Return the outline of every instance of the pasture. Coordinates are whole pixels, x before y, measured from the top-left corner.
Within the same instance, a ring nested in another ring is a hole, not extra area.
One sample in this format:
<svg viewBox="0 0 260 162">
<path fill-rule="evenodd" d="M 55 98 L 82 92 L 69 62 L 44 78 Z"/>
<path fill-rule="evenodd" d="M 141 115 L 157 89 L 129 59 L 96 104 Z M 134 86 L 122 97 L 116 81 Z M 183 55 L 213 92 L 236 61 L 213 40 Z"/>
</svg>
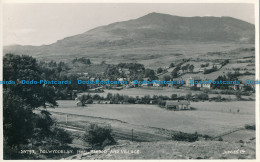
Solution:
<svg viewBox="0 0 260 162">
<path fill-rule="evenodd" d="M 108 93 L 117 94 L 117 93 L 121 95 L 126 95 L 130 96 L 135 97 L 137 96 L 142 97 L 146 95 L 150 95 L 150 97 L 153 97 L 154 95 L 161 96 L 159 95 L 171 97 L 172 94 L 176 94 L 179 96 L 184 96 L 189 93 L 192 93 L 192 95 L 201 93 L 204 91 L 194 91 L 187 89 L 179 89 L 166 87 L 162 88 L 154 87 L 152 88 L 133 88 L 118 90 L 110 90 L 106 89 L 105 88 L 104 93 L 97 93 L 97 94 L 101 96 L 106 97 Z M 229 95 L 221 94 L 221 97 L 226 98 L 234 99 L 237 97 L 234 95 Z M 209 97 L 216 97 L 219 95 L 217 94 L 209 94 Z M 247 98 L 248 99 L 250 97 L 255 98 L 252 96 L 243 96 L 243 98 Z M 82 94 L 87 94 L 89 93 L 79 93 Z M 89 94 L 94 95 L 95 93 L 91 93 Z"/>
<path fill-rule="evenodd" d="M 116 121 L 120 121 L 135 125 L 154 128 L 159 128 L 176 131 L 181 131 L 190 133 L 197 132 L 201 134 L 207 134 L 213 136 L 224 133 L 237 128 L 244 127 L 245 124 L 250 124 L 255 122 L 255 118 L 254 111 L 255 107 L 254 102 L 228 102 L 224 103 L 212 102 L 203 102 L 191 103 L 191 106 L 197 108 L 197 110 L 177 111 L 170 111 L 159 107 L 154 105 L 128 104 L 90 104 L 85 107 L 77 107 L 75 101 L 58 101 L 60 107 L 53 109 L 48 109 L 52 112 L 58 112 L 70 114 L 80 115 L 84 115 L 98 118 L 107 119 L 111 122 L 110 118 L 111 119 L 116 119 Z M 241 109 L 239 113 L 237 113 L 237 108 Z M 230 112 L 229 110 L 233 110 Z"/>
</svg>

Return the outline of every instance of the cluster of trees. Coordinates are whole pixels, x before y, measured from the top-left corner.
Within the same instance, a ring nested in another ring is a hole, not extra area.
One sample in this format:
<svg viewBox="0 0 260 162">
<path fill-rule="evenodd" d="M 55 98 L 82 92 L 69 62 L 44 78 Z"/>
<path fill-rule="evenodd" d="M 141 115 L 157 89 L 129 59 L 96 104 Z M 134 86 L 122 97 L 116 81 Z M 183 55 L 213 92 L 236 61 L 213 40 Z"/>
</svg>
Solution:
<svg viewBox="0 0 260 162">
<path fill-rule="evenodd" d="M 172 77 L 174 78 L 178 78 L 179 74 L 179 70 L 181 69 L 181 65 L 179 65 L 174 68 L 174 69 L 171 73 Z"/>
<path fill-rule="evenodd" d="M 208 74 L 214 72 L 218 70 L 217 66 L 214 66 L 210 69 L 205 69 L 203 73 L 206 74 Z"/>
<path fill-rule="evenodd" d="M 84 91 L 88 89 L 88 86 L 76 83 L 78 82 L 77 80 L 82 76 L 78 74 L 73 74 L 69 73 L 70 68 L 69 68 L 67 64 L 63 62 L 62 61 L 57 63 L 57 62 L 54 61 L 46 62 L 41 61 L 37 63 L 38 67 L 38 70 L 40 74 L 40 76 L 46 80 L 58 80 L 67 81 L 65 80 L 71 81 L 71 84 L 56 85 L 52 85 L 54 88 L 56 98 L 59 99 L 65 100 L 66 99 L 72 99 L 76 96 L 75 95 L 73 92 L 73 90 L 75 90 Z"/>
<path fill-rule="evenodd" d="M 217 81 L 231 81 L 238 80 L 238 78 L 236 76 L 232 75 L 226 75 L 228 76 L 224 75 L 220 75 L 222 76 L 218 76 L 218 78 L 214 80 Z M 211 85 L 213 89 L 229 89 L 229 84 L 213 84 Z"/>
<path fill-rule="evenodd" d="M 3 85 L 3 123 L 4 145 L 4 159 L 19 159 L 26 155 L 19 154 L 21 148 L 26 149 L 31 149 L 37 147 L 42 147 L 65 146 L 72 141 L 72 140 L 69 134 L 63 130 L 55 127 L 54 121 L 52 120 L 51 115 L 47 110 L 41 110 L 38 114 L 33 111 L 40 106 L 46 107 L 48 105 L 52 107 L 57 106 L 55 92 L 53 87 L 46 85 L 23 85 L 19 84 L 19 80 L 39 80 L 43 79 L 41 69 L 34 58 L 27 56 L 21 56 L 10 54 L 6 54 L 3 59 L 3 80 L 12 80 L 18 83 L 10 85 L 7 84 Z M 44 141 L 48 144 L 43 145 Z"/>
<path fill-rule="evenodd" d="M 218 70 L 217 66 L 213 65 L 213 67 L 209 69 L 206 69 L 204 70 L 204 74 L 208 74 L 214 72 Z M 220 61 L 221 68 L 229 63 L 229 60 L 227 59 L 225 60 L 221 62 Z M 202 63 L 201 67 L 204 66 Z M 209 63 L 205 64 L 206 65 Z"/>
<path fill-rule="evenodd" d="M 149 80 L 154 80 L 158 79 L 157 75 L 156 77 L 155 74 L 154 70 L 150 69 L 145 69 L 145 73 L 144 77 L 147 78 L 151 79 Z"/>
<path fill-rule="evenodd" d="M 183 73 L 187 71 L 188 69 L 189 72 L 193 72 L 194 68 L 194 65 L 186 64 L 186 65 L 181 67 L 181 68 L 183 72 Z"/>
<path fill-rule="evenodd" d="M 220 63 L 222 67 L 228 64 L 229 62 L 229 60 L 227 59 L 225 60 Z"/>
<path fill-rule="evenodd" d="M 117 65 L 109 65 L 105 72 L 103 77 L 107 79 L 114 80 L 121 77 L 121 78 L 125 78 L 128 77 L 124 72 L 120 72 L 119 69 L 128 69 L 130 73 L 129 76 L 131 80 L 136 79 L 140 80 L 144 78 L 145 76 L 145 69 L 143 64 L 135 63 L 121 63 Z"/>
<path fill-rule="evenodd" d="M 204 93 L 201 93 L 193 95 L 190 93 L 186 93 L 188 94 L 181 96 L 176 95 L 178 94 L 173 94 L 170 96 L 154 95 L 151 97 L 150 95 L 146 95 L 142 97 L 138 96 L 134 97 L 126 95 L 121 95 L 117 93 L 117 94 L 108 93 L 106 97 L 101 96 L 97 94 L 93 95 L 93 96 L 89 94 L 84 95 L 80 95 L 77 99 L 84 104 L 83 105 L 83 106 L 87 104 L 92 104 L 94 100 L 95 101 L 109 101 L 110 104 L 125 104 L 123 103 L 130 104 L 156 104 L 164 107 L 166 99 L 167 100 L 185 100 L 202 101 L 209 100 L 209 98 L 208 94 Z"/>
<path fill-rule="evenodd" d="M 90 59 L 83 57 L 81 58 L 76 58 L 72 60 L 72 62 L 73 64 L 78 62 L 79 63 L 86 64 L 87 65 L 91 64 L 91 63 Z"/>
<path fill-rule="evenodd" d="M 207 64 L 201 64 L 200 66 L 201 68 L 206 67 L 210 66 L 209 65 L 209 63 L 205 63 Z"/>
</svg>

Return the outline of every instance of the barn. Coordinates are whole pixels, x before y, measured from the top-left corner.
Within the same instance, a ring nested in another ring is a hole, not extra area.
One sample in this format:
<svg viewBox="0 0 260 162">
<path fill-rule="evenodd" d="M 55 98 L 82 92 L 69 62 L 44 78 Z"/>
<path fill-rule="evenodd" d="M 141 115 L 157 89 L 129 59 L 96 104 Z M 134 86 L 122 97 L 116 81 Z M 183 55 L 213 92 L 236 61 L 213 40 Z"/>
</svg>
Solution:
<svg viewBox="0 0 260 162">
<path fill-rule="evenodd" d="M 166 106 L 165 104 L 166 109 L 175 110 L 189 110 L 190 108 L 190 102 L 188 101 L 166 101 Z"/>
</svg>

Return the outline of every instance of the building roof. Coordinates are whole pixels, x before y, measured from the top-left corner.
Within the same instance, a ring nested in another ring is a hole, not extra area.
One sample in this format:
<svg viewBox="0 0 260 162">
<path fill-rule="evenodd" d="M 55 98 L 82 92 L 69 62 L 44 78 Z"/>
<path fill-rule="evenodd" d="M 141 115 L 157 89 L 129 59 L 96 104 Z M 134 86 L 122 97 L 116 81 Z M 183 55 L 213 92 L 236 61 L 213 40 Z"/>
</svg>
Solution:
<svg viewBox="0 0 260 162">
<path fill-rule="evenodd" d="M 166 105 L 190 105 L 190 102 L 188 101 L 166 101 Z"/>
</svg>

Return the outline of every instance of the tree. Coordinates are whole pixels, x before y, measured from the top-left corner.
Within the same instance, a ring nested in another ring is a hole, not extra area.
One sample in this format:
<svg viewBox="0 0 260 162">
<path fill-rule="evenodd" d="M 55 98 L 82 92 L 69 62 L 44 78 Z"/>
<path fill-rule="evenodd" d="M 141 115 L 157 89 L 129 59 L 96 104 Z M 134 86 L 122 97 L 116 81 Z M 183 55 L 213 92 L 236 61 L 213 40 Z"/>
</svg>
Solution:
<svg viewBox="0 0 260 162">
<path fill-rule="evenodd" d="M 190 65 L 189 67 L 189 71 L 192 72 L 193 72 L 194 68 L 194 65 Z"/>
<path fill-rule="evenodd" d="M 187 100 L 191 100 L 192 99 L 192 95 L 190 91 L 187 95 L 186 93 L 186 98 Z"/>
<path fill-rule="evenodd" d="M 184 73 L 186 69 L 186 66 L 182 66 L 181 68 L 183 72 Z"/>
<path fill-rule="evenodd" d="M 172 100 L 174 100 L 178 99 L 178 95 L 176 94 L 172 94 L 171 97 Z"/>
<path fill-rule="evenodd" d="M 48 85 L 37 84 L 31 85 L 25 84 L 21 84 L 21 80 L 25 80 L 29 81 L 33 80 L 37 81 L 44 80 L 42 77 L 42 73 L 35 59 L 29 56 L 21 56 L 10 54 L 6 54 L 3 59 L 3 74 L 4 80 L 12 80 L 17 83 L 11 85 L 7 84 L 3 86 L 3 96 L 4 100 L 3 105 L 3 123 L 4 145 L 4 156 L 6 159 L 6 155 L 13 156 L 17 155 L 10 155 L 9 150 L 19 150 L 21 145 L 26 146 L 33 138 L 38 139 L 44 139 L 51 135 L 51 131 L 50 130 L 53 123 L 49 113 L 47 111 L 43 111 L 39 114 L 34 113 L 33 110 L 38 107 L 42 106 L 46 107 L 46 103 L 47 104 L 52 107 L 57 106 L 54 88 Z M 53 64 L 55 67 L 55 63 L 50 63 Z"/>
<path fill-rule="evenodd" d="M 163 70 L 160 66 L 157 70 L 157 72 L 158 74 L 163 72 Z"/>
<path fill-rule="evenodd" d="M 174 67 L 174 63 L 172 63 L 171 62 L 170 67 Z"/>
<path fill-rule="evenodd" d="M 240 92 L 236 92 L 235 96 L 236 94 L 236 99 L 240 101 L 242 98 L 241 93 Z"/>
<path fill-rule="evenodd" d="M 41 76 L 41 71 L 40 71 L 35 59 L 29 56 L 19 56 L 11 54 L 8 54 L 4 56 L 3 63 L 3 76 L 4 80 L 12 80 L 17 82 L 17 84 L 13 85 L 4 85 L 4 88 L 12 91 L 14 96 L 15 95 L 16 95 L 20 97 L 24 100 L 25 104 L 27 104 L 33 109 L 40 106 L 45 106 L 46 103 L 51 104 L 49 105 L 55 106 L 57 105 L 55 96 L 54 89 L 47 85 L 44 86 L 40 84 L 31 85 L 25 84 L 26 85 L 18 83 L 22 80 L 36 80 L 34 81 L 44 80 Z"/>
<path fill-rule="evenodd" d="M 29 139 L 32 137 L 33 133 L 33 114 L 31 110 L 31 108 L 28 104 L 24 103 L 22 98 L 16 95 L 11 91 L 8 89 L 4 89 L 3 100 L 3 125 L 4 141 L 6 146 L 4 146 L 4 150 L 8 147 L 18 147 L 22 144 L 27 144 Z"/>
<path fill-rule="evenodd" d="M 145 69 L 145 77 L 153 77 L 155 74 L 154 70 L 150 69 Z"/>
<path fill-rule="evenodd" d="M 84 106 L 88 103 L 92 103 L 90 102 L 92 101 L 93 104 L 93 101 L 90 99 L 92 99 L 91 95 L 89 94 L 86 95 L 81 95 L 77 97 L 77 100 L 81 102 L 82 104 L 82 106 Z"/>
<path fill-rule="evenodd" d="M 170 81 L 171 79 L 172 78 L 168 75 L 163 76 L 163 79 L 166 81 Z"/>
</svg>

